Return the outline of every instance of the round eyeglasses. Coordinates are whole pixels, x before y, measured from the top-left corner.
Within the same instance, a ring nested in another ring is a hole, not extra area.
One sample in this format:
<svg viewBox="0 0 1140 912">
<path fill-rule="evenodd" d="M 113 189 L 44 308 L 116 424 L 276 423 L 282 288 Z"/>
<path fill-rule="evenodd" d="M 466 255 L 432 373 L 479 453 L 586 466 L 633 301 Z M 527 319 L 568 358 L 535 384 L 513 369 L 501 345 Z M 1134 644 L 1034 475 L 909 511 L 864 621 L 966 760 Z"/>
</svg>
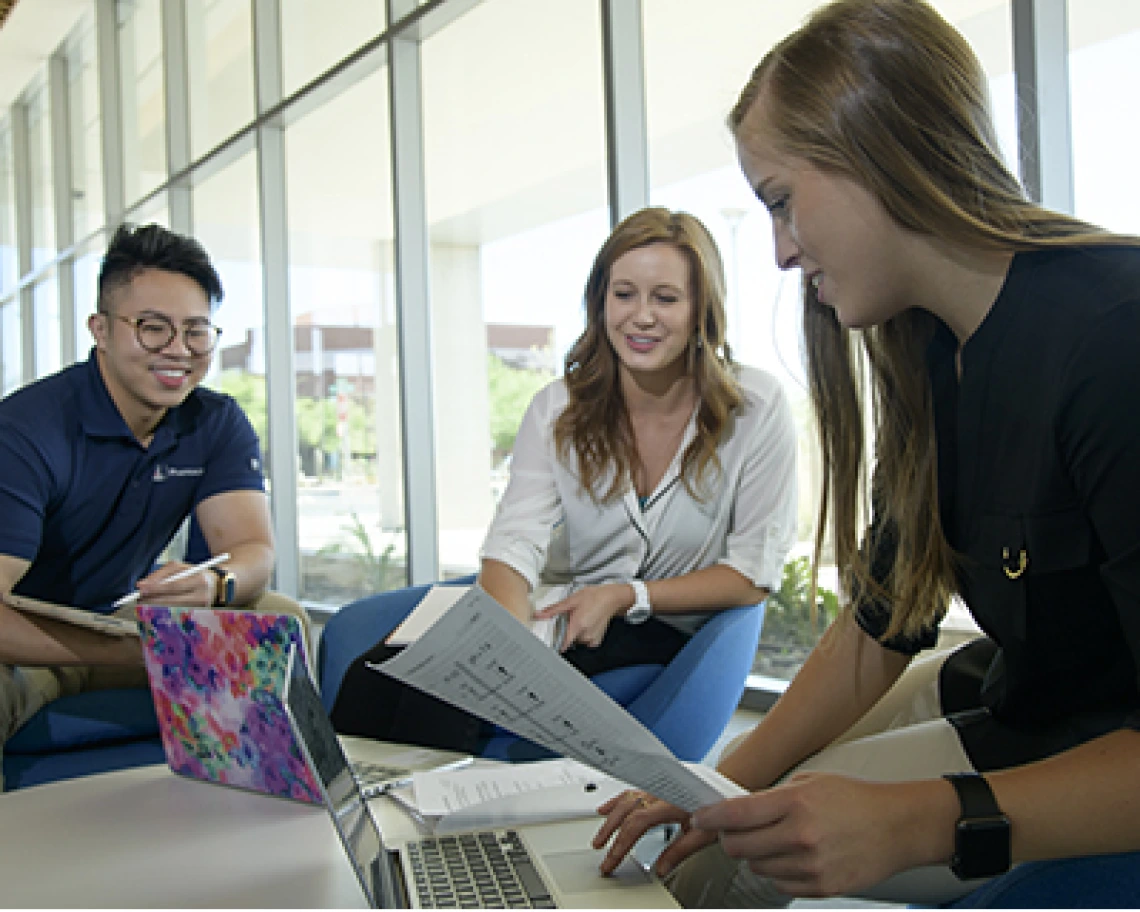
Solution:
<svg viewBox="0 0 1140 912">
<path fill-rule="evenodd" d="M 101 311 L 105 315 L 120 320 L 134 328 L 139 345 L 148 353 L 157 354 L 169 346 L 178 333 L 178 328 L 167 318 L 154 314 L 133 318 Z M 184 323 L 181 329 L 183 341 L 187 349 L 194 355 L 203 356 L 210 354 L 214 349 L 221 334 L 222 330 L 208 321 L 203 321 Z"/>
</svg>

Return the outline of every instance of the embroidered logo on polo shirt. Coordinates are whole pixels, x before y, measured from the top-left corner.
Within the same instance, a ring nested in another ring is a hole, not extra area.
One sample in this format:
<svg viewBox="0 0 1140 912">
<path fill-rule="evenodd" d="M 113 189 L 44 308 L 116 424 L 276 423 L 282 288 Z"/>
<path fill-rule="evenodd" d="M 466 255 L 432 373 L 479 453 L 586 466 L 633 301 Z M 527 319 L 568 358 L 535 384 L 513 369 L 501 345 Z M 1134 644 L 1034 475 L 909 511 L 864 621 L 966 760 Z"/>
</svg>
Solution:
<svg viewBox="0 0 1140 912">
<path fill-rule="evenodd" d="M 204 474 L 204 467 L 177 467 L 164 465 L 160 464 L 155 467 L 153 478 L 154 483 L 162 482 L 170 478 L 177 478 L 198 477 Z"/>
</svg>

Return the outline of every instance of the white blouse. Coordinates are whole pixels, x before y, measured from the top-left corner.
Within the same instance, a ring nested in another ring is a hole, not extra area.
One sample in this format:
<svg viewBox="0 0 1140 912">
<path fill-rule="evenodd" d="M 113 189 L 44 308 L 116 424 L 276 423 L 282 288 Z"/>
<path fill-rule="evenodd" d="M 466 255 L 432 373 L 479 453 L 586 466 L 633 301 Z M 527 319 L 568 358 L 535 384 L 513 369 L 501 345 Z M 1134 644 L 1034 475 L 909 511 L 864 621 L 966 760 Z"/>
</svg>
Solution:
<svg viewBox="0 0 1140 912">
<path fill-rule="evenodd" d="M 720 472 L 710 466 L 694 499 L 680 480 L 681 459 L 696 432 L 696 411 L 690 419 L 685 435 L 665 475 L 642 509 L 629 479 L 623 496 L 610 502 L 596 502 L 580 487 L 576 456 L 571 449 L 568 466 L 556 456 L 553 428 L 568 399 L 567 389 L 560 378 L 535 395 L 524 416 L 513 449 L 509 481 L 481 550 L 481 556 L 507 564 L 527 579 L 539 609 L 585 586 L 636 579 L 652 580 L 676 577 L 719 563 L 732 567 L 756 585 L 774 591 L 780 587 L 783 564 L 796 536 L 796 432 L 789 404 L 779 381 L 761 370 L 741 366 L 738 377 L 744 399 L 718 449 Z M 707 612 L 669 613 L 655 616 L 690 634 L 711 616 Z M 603 478 L 598 490 L 607 491 L 610 478 Z"/>
</svg>

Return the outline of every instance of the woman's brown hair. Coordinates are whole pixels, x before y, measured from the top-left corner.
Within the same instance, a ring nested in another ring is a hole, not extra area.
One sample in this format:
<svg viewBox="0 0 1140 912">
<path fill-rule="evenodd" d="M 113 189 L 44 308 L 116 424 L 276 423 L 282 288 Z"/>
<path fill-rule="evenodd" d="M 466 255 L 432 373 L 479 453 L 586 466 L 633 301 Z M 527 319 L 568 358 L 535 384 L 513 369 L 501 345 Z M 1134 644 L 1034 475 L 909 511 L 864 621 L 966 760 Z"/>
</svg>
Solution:
<svg viewBox="0 0 1140 912">
<path fill-rule="evenodd" d="M 730 115 L 729 125 L 741 146 L 758 134 L 787 156 L 850 179 L 872 192 L 899 225 L 963 249 L 1010 252 L 1084 244 L 1136 244 L 1031 202 L 1001 159 L 990 115 L 985 74 L 965 39 L 922 0 L 839 0 L 817 10 L 804 25 L 773 48 L 756 67 Z M 808 376 L 822 450 L 823 481 L 816 534 L 813 589 L 825 535 L 830 527 L 844 591 L 872 593 L 892 603 L 892 621 L 884 637 L 916 633 L 940 616 L 957 587 L 954 554 L 942 531 L 938 508 L 936 450 L 931 393 L 924 357 L 937 323 L 931 313 L 914 307 L 874 328 L 853 332 L 841 327 L 832 309 L 820 304 L 811 285 L 804 285 L 804 336 Z M 892 570 L 885 580 L 874 581 L 870 568 L 872 542 L 859 546 L 865 448 L 859 341 L 869 371 L 876 460 L 870 490 L 878 534 L 885 529 L 897 545 Z M 759 100 L 762 117 L 748 117 Z"/>
<path fill-rule="evenodd" d="M 726 336 L 724 270 L 719 251 L 707 228 L 695 216 L 658 207 L 640 210 L 627 217 L 613 231 L 596 256 L 585 286 L 586 327 L 565 358 L 565 377 L 569 401 L 553 427 L 556 450 L 564 461 L 573 451 L 582 488 L 597 500 L 606 501 L 621 496 L 638 462 L 632 428 L 620 384 L 619 362 L 606 333 L 604 313 L 611 268 L 617 259 L 634 249 L 657 243 L 671 244 L 685 256 L 690 270 L 690 288 L 695 314 L 695 327 L 687 353 L 687 373 L 694 378 L 699 399 L 696 435 L 682 456 L 681 481 L 694 496 L 700 497 L 699 488 L 711 468 L 719 469 L 716 449 L 734 411 L 743 402 Z"/>
</svg>

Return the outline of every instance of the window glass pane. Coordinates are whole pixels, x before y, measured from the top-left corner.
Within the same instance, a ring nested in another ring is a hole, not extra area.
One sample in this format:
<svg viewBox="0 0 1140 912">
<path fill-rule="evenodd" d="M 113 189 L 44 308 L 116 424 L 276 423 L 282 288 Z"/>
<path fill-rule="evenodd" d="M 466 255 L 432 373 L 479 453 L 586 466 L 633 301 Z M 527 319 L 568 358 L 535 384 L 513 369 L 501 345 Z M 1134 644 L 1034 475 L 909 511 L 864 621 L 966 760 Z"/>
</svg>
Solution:
<svg viewBox="0 0 1140 912">
<path fill-rule="evenodd" d="M 737 361 L 766 369 L 781 379 L 792 403 L 799 431 L 799 540 L 785 571 L 784 588 L 769 605 L 755 671 L 782 679 L 792 675 L 819 634 L 803 596 L 820 489 L 820 470 L 800 350 L 799 278 L 779 271 L 774 262 L 769 216 L 754 198 L 740 172 L 725 119 L 764 51 L 801 24 L 818 4 L 809 0 L 772 4 L 743 0 L 707 0 L 698 17 L 687 0 L 656 0 L 643 4 L 651 192 L 652 203 L 691 212 L 706 223 L 720 247 L 726 267 L 728 334 Z M 944 0 L 934 5 L 970 39 L 988 74 L 999 134 L 1007 161 L 1016 163 L 1016 123 L 1014 115 L 1009 0 Z M 819 584 L 834 592 L 838 576 L 833 566 L 823 566 Z M 956 624 L 975 629 L 963 610 L 946 624 L 947 631 Z"/>
<path fill-rule="evenodd" d="M 22 380 L 22 353 L 19 299 L 12 299 L 0 306 L 0 344 L 2 344 L 2 372 L 3 394 L 9 393 L 20 387 Z"/>
<path fill-rule="evenodd" d="M 84 238 L 102 224 L 104 215 L 100 107 L 93 15 L 83 16 L 76 36 L 67 52 L 68 92 L 73 220 L 73 231 L 75 240 Z"/>
<path fill-rule="evenodd" d="M 988 78 L 992 113 L 1003 158 L 1012 172 L 1018 173 L 1016 98 L 1013 71 L 1013 46 L 1011 0 L 934 0 L 932 5 L 963 34 L 979 59 Z"/>
<path fill-rule="evenodd" d="M 490 521 L 518 424 L 532 394 L 560 371 L 561 358 L 583 328 L 582 291 L 594 255 L 608 233 L 599 8 L 593 3 L 538 4 L 525 0 L 489 0 L 469 12 L 424 42 L 422 58 L 427 209 L 429 218 L 434 398 L 436 405 L 436 474 L 441 575 L 462 574 L 476 568 L 478 549 Z M 519 78 L 526 73 L 542 73 L 542 78 Z"/>
<path fill-rule="evenodd" d="M 233 396 L 246 413 L 258 435 L 265 455 L 267 422 L 264 327 L 259 223 L 258 218 L 256 161 L 254 153 L 250 152 L 196 187 L 193 192 L 194 236 L 205 248 L 222 280 L 224 299 L 212 318 L 222 331 L 206 383 Z"/>
<path fill-rule="evenodd" d="M 165 191 L 147 201 L 147 203 L 132 210 L 128 214 L 128 221 L 137 224 L 155 223 L 170 230 L 170 219 L 168 199 Z"/>
<path fill-rule="evenodd" d="M 43 280 L 36 284 L 33 289 L 35 348 L 35 377 L 43 377 L 61 368 L 60 315 L 58 285 L 55 269 L 51 269 Z"/>
<path fill-rule="evenodd" d="M 1069 74 L 1072 105 L 1072 120 L 1075 215 L 1118 232 L 1140 234 L 1140 186 L 1135 179 L 1134 155 L 1140 138 L 1140 123 L 1130 112 L 1134 104 L 1127 101 L 1122 109 L 1120 91 L 1129 92 L 1140 76 L 1140 5 L 1131 0 L 1086 0 L 1069 4 Z"/>
<path fill-rule="evenodd" d="M 76 358 L 81 361 L 86 358 L 93 343 L 87 324 L 89 316 L 96 311 L 98 275 L 107 241 L 104 235 L 100 233 L 78 253 L 72 265 L 74 287 L 76 331 Z"/>
<path fill-rule="evenodd" d="M 387 8 L 384 0 L 337 0 L 335 16 L 331 14 L 327 0 L 288 0 L 280 5 L 282 52 L 282 93 L 286 96 L 316 77 L 385 29 Z"/>
<path fill-rule="evenodd" d="M 386 70 L 367 77 L 286 131 L 289 227 L 289 280 L 295 350 L 297 441 L 301 477 L 298 498 L 302 599 L 339 606 L 361 595 L 406 585 L 406 554 L 398 339 L 394 287 Z"/>
<path fill-rule="evenodd" d="M 253 119 L 254 99 L 251 8 L 249 0 L 213 0 L 209 3 L 195 2 L 186 5 L 186 28 L 188 53 L 191 149 L 193 158 L 199 157 Z"/>
<path fill-rule="evenodd" d="M 14 170 L 11 141 L 11 134 L 4 124 L 0 124 L 0 293 L 14 288 L 18 280 L 18 262 L 16 241 Z"/>
<path fill-rule="evenodd" d="M 54 214 L 54 196 L 52 182 L 52 151 L 49 100 L 46 88 L 37 92 L 28 104 L 28 147 L 29 175 L 31 187 L 33 244 L 32 253 L 32 267 L 37 268 L 54 258 L 56 245 Z"/>
<path fill-rule="evenodd" d="M 125 198 L 129 206 L 167 180 L 167 167 L 165 128 L 166 113 L 165 108 L 160 0 L 119 0 L 119 44 L 121 88 Z"/>
</svg>

